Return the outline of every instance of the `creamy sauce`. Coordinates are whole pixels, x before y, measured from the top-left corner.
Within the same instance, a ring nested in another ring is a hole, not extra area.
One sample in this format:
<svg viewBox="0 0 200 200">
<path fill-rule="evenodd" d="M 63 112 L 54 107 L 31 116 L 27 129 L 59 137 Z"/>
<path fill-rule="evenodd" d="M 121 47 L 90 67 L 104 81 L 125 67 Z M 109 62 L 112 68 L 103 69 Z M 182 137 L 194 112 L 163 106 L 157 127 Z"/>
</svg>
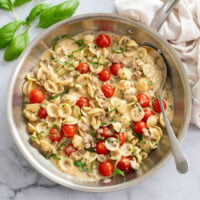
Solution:
<svg viewBox="0 0 200 200">
<path fill-rule="evenodd" d="M 162 132 L 165 125 L 161 113 L 156 113 L 147 120 L 147 128 L 143 129 L 143 134 L 142 138 L 137 136 L 133 131 L 133 125 L 144 118 L 144 110 L 147 109 L 152 110 L 152 103 L 155 98 L 155 92 L 160 85 L 162 78 L 162 71 L 156 64 L 145 48 L 139 46 L 135 41 L 126 36 L 122 36 L 107 32 L 106 34 L 111 38 L 111 44 L 106 48 L 99 48 L 96 44 L 96 37 L 101 33 L 83 33 L 72 38 L 66 37 L 58 41 L 52 48 L 47 50 L 41 57 L 37 65 L 31 72 L 27 74 L 23 88 L 26 103 L 24 106 L 24 115 L 28 119 L 27 126 L 31 143 L 59 169 L 65 173 L 83 179 L 92 180 L 104 178 L 98 172 L 98 164 L 109 159 L 116 168 L 121 157 L 131 157 L 131 166 L 134 170 L 138 170 L 142 161 L 147 157 L 151 150 L 156 148 L 162 136 Z M 74 124 L 77 128 L 77 132 L 75 136 L 71 138 L 67 138 L 63 136 L 61 140 L 52 142 L 49 136 L 49 131 L 55 127 L 59 132 L 63 124 Z M 167 82 L 163 90 L 163 98 L 166 103 L 166 110 L 169 120 L 173 121 L 173 97 L 169 82 Z M 97 141 L 104 139 L 101 135 L 101 128 L 107 126 L 110 128 L 110 137 L 104 141 L 106 146 L 110 153 L 106 155 L 96 153 L 95 148 Z M 99 73 L 104 69 L 109 69 L 113 63 L 119 63 L 124 66 L 119 71 L 117 76 L 111 75 L 110 79 L 104 82 L 99 79 Z M 45 99 L 40 103 L 29 103 L 29 93 L 36 88 L 42 90 L 45 95 Z M 102 84 L 111 84 L 114 88 L 114 95 L 108 99 L 101 90 Z M 146 94 L 150 100 L 150 104 L 144 109 L 136 99 L 138 94 Z M 90 71 L 82 75 L 77 69 L 78 63 L 88 63 Z M 121 147 L 117 138 L 112 137 L 115 131 L 125 134 L 126 141 Z M 79 97 L 86 97 L 89 101 L 90 107 L 83 106 L 81 109 L 76 104 Z M 64 149 L 68 144 L 72 144 L 78 150 L 67 156 Z M 48 115 L 45 119 L 38 118 L 38 112 L 41 107 L 46 109 Z"/>
</svg>

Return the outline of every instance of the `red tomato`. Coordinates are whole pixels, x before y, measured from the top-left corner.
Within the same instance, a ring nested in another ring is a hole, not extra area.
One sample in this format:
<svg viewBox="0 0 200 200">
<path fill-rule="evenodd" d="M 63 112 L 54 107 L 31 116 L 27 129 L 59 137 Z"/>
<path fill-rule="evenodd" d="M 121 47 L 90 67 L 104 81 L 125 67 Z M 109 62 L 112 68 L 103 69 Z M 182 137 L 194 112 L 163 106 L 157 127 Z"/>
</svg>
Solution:
<svg viewBox="0 0 200 200">
<path fill-rule="evenodd" d="M 114 167 L 112 163 L 108 161 L 107 161 L 100 163 L 99 168 L 99 173 L 103 176 L 111 176 L 113 173 Z"/>
<path fill-rule="evenodd" d="M 98 154 L 102 154 L 107 155 L 109 151 L 108 150 L 105 145 L 105 141 L 99 141 L 98 143 L 97 141 L 96 147 L 96 151 Z"/>
<path fill-rule="evenodd" d="M 122 68 L 124 67 L 120 64 L 118 63 L 113 63 L 111 67 L 110 68 L 112 74 L 116 76 L 118 75 L 118 71 Z"/>
<path fill-rule="evenodd" d="M 56 128 L 52 128 L 54 129 L 51 129 L 49 133 L 49 137 L 52 142 L 56 141 L 60 141 L 61 139 L 61 133 L 59 132 L 58 131 Z"/>
<path fill-rule="evenodd" d="M 48 113 L 47 115 L 47 112 L 45 108 L 40 108 L 40 111 L 39 109 L 37 116 L 38 114 L 38 117 L 42 119 L 47 117 Z"/>
<path fill-rule="evenodd" d="M 118 163 L 117 166 L 119 169 L 125 172 L 128 172 L 131 168 L 130 162 L 130 158 L 126 157 L 122 157 Z"/>
<path fill-rule="evenodd" d="M 99 130 L 100 135 L 105 138 L 108 138 L 110 135 L 111 130 L 110 129 L 107 125 L 106 127 L 101 127 Z"/>
<path fill-rule="evenodd" d="M 111 75 L 110 71 L 107 69 L 103 69 L 99 74 L 99 79 L 102 81 L 108 81 L 110 79 Z"/>
<path fill-rule="evenodd" d="M 79 106 L 81 109 L 84 105 L 84 107 L 89 107 L 90 106 L 89 101 L 89 99 L 85 97 L 81 97 L 77 100 L 76 105 Z"/>
<path fill-rule="evenodd" d="M 155 113 L 151 110 L 144 110 L 144 114 L 145 112 L 144 116 L 142 120 L 146 122 L 149 117 L 153 115 L 155 115 Z"/>
<path fill-rule="evenodd" d="M 134 130 L 137 134 L 142 135 L 143 133 L 142 129 L 143 131 L 143 129 L 147 129 L 147 126 L 145 122 L 144 121 L 141 121 L 137 122 L 134 126 Z"/>
<path fill-rule="evenodd" d="M 158 113 L 161 113 L 161 108 L 159 104 L 159 100 L 156 98 L 152 103 L 153 110 Z M 163 99 L 162 101 L 164 108 L 165 110 L 167 106 L 166 107 L 166 103 Z"/>
<path fill-rule="evenodd" d="M 117 138 L 118 136 L 119 139 L 119 143 L 121 147 L 125 142 L 127 140 L 125 138 L 125 134 L 123 133 L 119 133 L 115 132 L 114 137 Z"/>
<path fill-rule="evenodd" d="M 108 47 L 110 45 L 111 41 L 110 37 L 108 35 L 104 34 L 102 34 L 98 35 L 98 37 L 96 39 L 96 43 L 98 47 L 103 48 Z"/>
<path fill-rule="evenodd" d="M 109 98 L 113 96 L 115 89 L 114 87 L 109 84 L 106 84 L 102 85 L 101 89 L 105 96 L 105 97 Z"/>
<path fill-rule="evenodd" d="M 65 154 L 68 156 L 70 156 L 70 154 L 78 150 L 72 145 L 74 144 L 69 144 L 67 145 L 66 146 L 64 150 Z"/>
<path fill-rule="evenodd" d="M 32 103 L 41 103 L 44 99 L 45 98 L 44 94 L 41 90 L 37 89 L 33 89 L 29 94 L 29 101 Z"/>
<path fill-rule="evenodd" d="M 75 125 L 63 125 L 61 129 L 61 132 L 65 137 L 70 138 L 74 136 L 76 134 L 77 128 Z"/>
<path fill-rule="evenodd" d="M 150 103 L 150 98 L 145 94 L 139 94 L 138 96 L 137 94 L 137 99 L 140 104 L 143 108 L 146 107 L 148 107 Z"/>
<path fill-rule="evenodd" d="M 90 71 L 88 63 L 79 63 L 79 64 L 76 68 L 76 70 L 80 72 L 82 74 L 88 73 Z"/>
</svg>

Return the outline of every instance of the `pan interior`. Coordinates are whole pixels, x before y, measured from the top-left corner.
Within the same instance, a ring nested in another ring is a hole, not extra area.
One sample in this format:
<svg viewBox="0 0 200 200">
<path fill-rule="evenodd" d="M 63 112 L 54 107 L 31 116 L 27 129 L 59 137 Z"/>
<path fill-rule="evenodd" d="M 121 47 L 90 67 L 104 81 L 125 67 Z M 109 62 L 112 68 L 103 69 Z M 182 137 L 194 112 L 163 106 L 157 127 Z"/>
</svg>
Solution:
<svg viewBox="0 0 200 200">
<path fill-rule="evenodd" d="M 25 147 L 24 151 L 29 151 L 30 160 L 32 160 L 45 171 L 49 172 L 45 174 L 54 174 L 50 177 L 57 179 L 56 181 L 68 187 L 82 190 L 101 191 L 120 189 L 122 185 L 126 186 L 135 184 L 142 181 L 146 177 L 152 175 L 164 162 L 167 158 L 170 151 L 170 145 L 166 133 L 163 137 L 157 149 L 150 153 L 149 157 L 143 162 L 140 170 L 136 173 L 131 172 L 127 173 L 125 177 L 115 176 L 109 183 L 105 184 L 104 181 L 93 181 L 81 180 L 64 174 L 57 169 L 47 160 L 34 148 L 28 143 L 28 135 L 25 128 L 25 122 L 22 113 L 23 101 L 22 86 L 25 74 L 33 68 L 37 63 L 42 53 L 52 46 L 52 40 L 56 37 L 64 34 L 75 35 L 87 31 L 110 31 L 118 34 L 130 36 L 140 44 L 149 43 L 162 50 L 162 51 L 170 65 L 169 76 L 173 90 L 175 113 L 173 123 L 172 125 L 178 137 L 182 138 L 184 134 L 183 130 L 187 126 L 186 113 L 187 102 L 186 101 L 186 87 L 182 76 L 181 75 L 182 71 L 179 70 L 180 65 L 173 53 L 160 39 L 160 36 L 136 22 L 123 18 L 112 15 L 96 15 L 83 18 L 79 17 L 72 20 L 63 22 L 53 27 L 47 32 L 34 41 L 26 51 L 22 57 L 22 62 L 18 65 L 19 70 L 15 80 L 14 80 L 14 85 L 12 97 L 12 110 L 14 121 L 14 125 L 16 130 L 15 134 L 20 134 L 20 139 Z"/>
</svg>

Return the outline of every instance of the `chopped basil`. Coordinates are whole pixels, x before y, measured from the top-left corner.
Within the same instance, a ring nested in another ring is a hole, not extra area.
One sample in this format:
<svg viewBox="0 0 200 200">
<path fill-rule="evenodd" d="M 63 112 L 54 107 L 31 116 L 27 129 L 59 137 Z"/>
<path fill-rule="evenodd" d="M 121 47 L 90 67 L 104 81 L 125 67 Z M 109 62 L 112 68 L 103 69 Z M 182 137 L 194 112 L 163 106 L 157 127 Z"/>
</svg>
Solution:
<svg viewBox="0 0 200 200">
<path fill-rule="evenodd" d="M 113 53 L 120 54 L 124 52 L 124 49 L 120 47 L 120 50 L 116 50 L 116 47 L 114 43 L 113 42 L 112 51 Z"/>
<path fill-rule="evenodd" d="M 78 118 L 80 119 L 81 118 L 81 114 L 78 114 Z"/>
<path fill-rule="evenodd" d="M 70 55 L 72 55 L 72 54 L 80 51 L 84 49 L 87 45 L 84 45 L 78 49 L 77 49 L 73 51 L 72 51 Z"/>
<path fill-rule="evenodd" d="M 75 166 L 80 167 L 80 168 L 82 172 L 87 171 L 88 171 L 88 169 L 86 165 L 86 162 L 82 162 L 82 159 L 75 161 L 74 164 Z"/>
<path fill-rule="evenodd" d="M 86 151 L 92 152 L 96 152 L 94 148 L 90 147 L 92 148 L 85 148 Z"/>
<path fill-rule="evenodd" d="M 57 36 L 53 41 L 52 50 L 55 51 L 55 48 L 59 40 L 66 38 L 67 39 L 76 40 L 74 38 L 68 35 L 64 35 L 60 36 Z"/>
<path fill-rule="evenodd" d="M 102 122 L 101 126 L 105 126 L 107 123 L 106 122 Z"/>
<path fill-rule="evenodd" d="M 29 102 L 28 101 L 24 101 L 24 104 L 28 104 Z"/>
<path fill-rule="evenodd" d="M 125 173 L 119 169 L 117 167 L 115 170 L 114 168 L 113 175 L 118 175 L 125 176 Z"/>
<path fill-rule="evenodd" d="M 40 131 L 38 135 L 35 137 L 36 136 L 31 136 L 31 139 L 35 139 L 39 140 L 40 139 L 42 134 L 44 134 L 44 131 Z"/>
<path fill-rule="evenodd" d="M 92 172 L 93 171 L 94 161 L 92 161 L 90 165 L 90 171 Z"/>
<path fill-rule="evenodd" d="M 42 155 L 47 159 L 49 159 L 53 157 L 57 159 L 57 160 L 61 160 L 61 158 L 56 155 L 58 154 L 53 153 L 51 154 L 47 156 L 48 155 Z"/>
<path fill-rule="evenodd" d="M 153 82 L 152 81 L 148 81 L 148 85 L 152 86 L 153 84 Z"/>
<path fill-rule="evenodd" d="M 61 143 L 57 149 L 57 151 L 60 151 L 62 147 L 66 145 L 67 143 L 67 141 L 65 141 Z"/>
<path fill-rule="evenodd" d="M 139 141 L 141 141 L 143 137 L 141 136 L 143 135 L 139 135 L 134 132 L 134 129 L 132 132 L 132 136 L 133 135 L 138 138 Z"/>
<path fill-rule="evenodd" d="M 111 113 L 116 110 L 111 106 L 109 106 L 109 112 Z"/>
<path fill-rule="evenodd" d="M 139 108 L 139 112 L 142 112 L 143 111 L 141 107 L 137 107 Z"/>
<path fill-rule="evenodd" d="M 69 92 L 69 88 L 64 91 L 51 96 L 50 99 L 55 99 L 63 95 L 68 93 Z"/>
<path fill-rule="evenodd" d="M 94 137 L 96 134 L 94 130 L 91 130 L 90 135 L 92 135 Z"/>
<path fill-rule="evenodd" d="M 170 104 L 169 106 L 171 110 L 173 110 L 173 106 Z"/>
<path fill-rule="evenodd" d="M 84 42 L 83 40 L 76 40 L 75 43 L 76 44 L 80 47 L 83 46 Z"/>
<path fill-rule="evenodd" d="M 68 61 L 62 62 L 64 61 L 59 60 L 57 57 L 53 57 L 53 60 L 58 63 L 62 65 L 66 65 L 69 64 L 70 66 L 74 66 L 72 65 L 75 61 L 74 60 Z"/>
</svg>

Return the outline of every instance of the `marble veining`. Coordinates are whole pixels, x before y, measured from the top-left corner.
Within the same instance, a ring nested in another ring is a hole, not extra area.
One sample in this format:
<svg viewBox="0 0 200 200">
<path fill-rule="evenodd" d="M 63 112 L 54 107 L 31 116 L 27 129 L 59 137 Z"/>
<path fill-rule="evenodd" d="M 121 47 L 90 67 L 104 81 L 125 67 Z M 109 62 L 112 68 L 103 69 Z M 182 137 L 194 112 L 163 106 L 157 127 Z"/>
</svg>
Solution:
<svg viewBox="0 0 200 200">
<path fill-rule="evenodd" d="M 183 146 L 190 163 L 190 169 L 187 175 L 181 175 L 176 172 L 175 166 L 172 159 L 167 165 L 151 178 L 144 182 L 134 187 L 120 191 L 107 193 L 89 193 L 71 190 L 58 185 L 49 180 L 33 169 L 30 165 L 23 157 L 15 145 L 10 132 L 6 118 L 6 103 L 7 85 L 9 81 L 9 77 L 12 70 L 15 66 L 16 62 L 7 63 L 3 61 L 3 50 L 0 50 L 0 129 L 0 157 L 0 200 L 36 200 L 40 199 L 47 200 L 81 200 L 108 200 L 112 199 L 119 200 L 133 200 L 131 199 L 140 200 L 200 200 L 200 172 L 199 168 L 200 164 L 200 158 L 199 154 L 200 150 L 200 130 L 193 126 L 190 126 L 188 133 L 183 143 Z M 97 12 L 115 12 L 113 0 L 80 0 L 81 3 L 75 15 L 79 14 Z M 33 0 L 32 2 L 16 9 L 16 12 L 22 20 L 24 19 L 32 6 L 36 4 L 37 0 Z M 11 13 L 0 10 L 0 27 L 13 19 Z M 43 30 L 30 28 L 30 39 L 35 37 Z M 56 3 L 61 2 L 61 0 L 51 0 L 51 2 Z"/>
</svg>

